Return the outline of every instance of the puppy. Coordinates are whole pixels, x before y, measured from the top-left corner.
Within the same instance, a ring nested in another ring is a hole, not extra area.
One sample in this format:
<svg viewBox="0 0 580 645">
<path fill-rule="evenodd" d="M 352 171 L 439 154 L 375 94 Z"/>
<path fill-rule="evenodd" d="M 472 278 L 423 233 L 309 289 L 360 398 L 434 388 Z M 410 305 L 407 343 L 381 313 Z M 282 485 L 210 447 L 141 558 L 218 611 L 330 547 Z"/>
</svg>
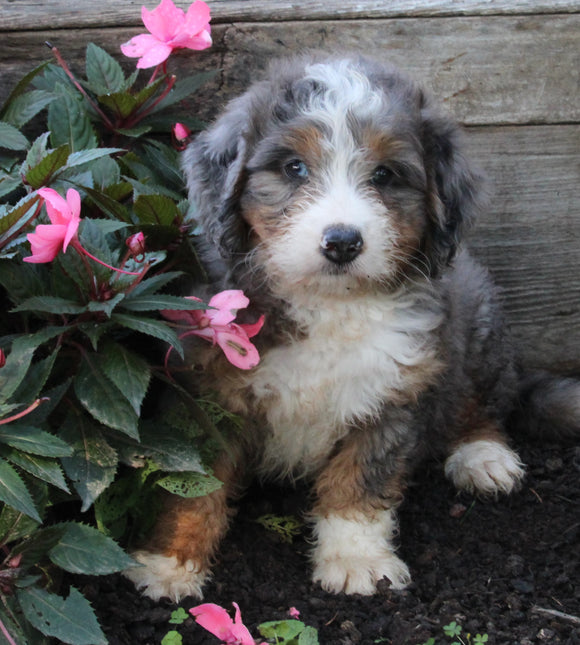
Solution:
<svg viewBox="0 0 580 645">
<path fill-rule="evenodd" d="M 410 583 L 409 567 L 395 554 L 396 509 L 403 498 L 406 479 L 419 460 L 430 454 L 445 460 L 445 474 L 458 488 L 486 495 L 509 492 L 518 487 L 525 472 L 517 454 L 508 446 L 505 429 L 508 418 L 526 399 L 529 413 L 526 422 L 541 426 L 544 420 L 567 434 L 580 429 L 580 386 L 576 381 L 540 375 L 524 381 L 518 371 L 494 287 L 488 275 L 459 243 L 482 206 L 481 177 L 465 158 L 457 125 L 438 111 L 424 91 L 395 69 L 359 57 L 322 59 L 302 58 L 276 65 L 267 78 L 233 101 L 213 126 L 199 136 L 184 155 L 183 166 L 203 230 L 199 249 L 216 290 L 242 288 L 252 303 L 243 322 L 253 322 L 264 312 L 267 324 L 255 340 L 262 357 L 258 366 L 247 372 L 232 367 L 217 348 L 204 347 L 202 387 L 216 392 L 221 404 L 248 420 L 240 445 L 216 461 L 215 470 L 225 486 L 202 499 L 170 498 L 152 540 L 135 556 L 144 566 L 130 570 L 127 575 L 152 598 L 201 596 L 214 552 L 228 524 L 228 500 L 244 470 L 268 477 L 306 477 L 312 482 L 313 578 L 329 591 L 372 595 L 385 576 L 395 590 Z"/>
</svg>

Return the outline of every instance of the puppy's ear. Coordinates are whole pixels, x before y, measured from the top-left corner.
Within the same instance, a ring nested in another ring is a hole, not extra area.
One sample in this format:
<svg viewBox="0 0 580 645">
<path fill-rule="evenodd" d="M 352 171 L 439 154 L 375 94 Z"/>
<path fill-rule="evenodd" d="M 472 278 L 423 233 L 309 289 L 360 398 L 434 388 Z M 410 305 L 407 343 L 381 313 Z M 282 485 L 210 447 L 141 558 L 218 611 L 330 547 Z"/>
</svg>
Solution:
<svg viewBox="0 0 580 645">
<path fill-rule="evenodd" d="M 428 187 L 428 207 L 429 229 L 423 250 L 430 262 L 432 275 L 435 276 L 452 261 L 466 227 L 473 221 L 484 202 L 483 177 L 464 156 L 462 134 L 457 125 L 449 118 L 436 113 L 428 106 L 422 112 L 424 161 L 427 175 Z"/>
<path fill-rule="evenodd" d="M 196 218 L 202 230 L 202 234 L 205 238 L 207 251 L 218 249 L 223 259 L 227 260 L 243 250 L 247 234 L 246 226 L 239 214 L 239 199 L 245 183 L 246 141 L 245 135 L 248 110 L 243 106 L 237 107 L 235 100 L 226 113 L 213 125 L 197 137 L 184 152 L 182 159 L 182 168 L 186 177 L 190 200 L 197 208 Z"/>
</svg>

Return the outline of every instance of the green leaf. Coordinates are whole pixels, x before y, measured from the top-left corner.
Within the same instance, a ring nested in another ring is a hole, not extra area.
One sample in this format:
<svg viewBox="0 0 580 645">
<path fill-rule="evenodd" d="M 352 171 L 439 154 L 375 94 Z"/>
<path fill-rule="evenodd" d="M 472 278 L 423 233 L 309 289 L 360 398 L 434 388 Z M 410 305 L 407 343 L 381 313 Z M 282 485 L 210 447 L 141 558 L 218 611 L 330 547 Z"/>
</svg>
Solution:
<svg viewBox="0 0 580 645">
<path fill-rule="evenodd" d="M 0 197 L 8 195 L 19 187 L 20 187 L 22 183 L 20 177 L 13 176 L 4 172 L 0 170 Z"/>
<path fill-rule="evenodd" d="M 306 626 L 304 630 L 301 633 L 298 640 L 298 645 L 319 645 L 318 633 L 316 629 L 310 626 Z"/>
<path fill-rule="evenodd" d="M 31 144 L 28 140 L 17 128 L 10 124 L 0 120 L 0 148 L 20 151 L 21 150 L 27 150 Z"/>
<path fill-rule="evenodd" d="M 50 458 L 32 455 L 13 450 L 6 453 L 5 457 L 11 462 L 35 477 L 56 487 L 68 493 L 71 493 L 67 485 L 61 468 L 57 462 Z"/>
<path fill-rule="evenodd" d="M 54 637 L 65 643 L 72 645 L 107 645 L 107 640 L 100 627 L 90 604 L 77 589 L 71 586 L 69 596 L 64 598 L 36 587 L 19 590 L 17 594 L 18 599 L 24 613 L 33 626 L 47 636 Z"/>
<path fill-rule="evenodd" d="M 89 419 L 84 416 L 70 414 L 60 432 L 60 437 L 74 448 L 73 456 L 62 458 L 61 462 L 67 475 L 71 480 L 75 489 L 82 499 L 82 512 L 86 511 L 98 497 L 113 481 L 116 471 L 118 462 L 117 453 L 106 441 L 99 427 Z"/>
<path fill-rule="evenodd" d="M 24 633 L 20 624 L 16 620 L 17 613 L 13 611 L 4 611 L 3 606 L 0 610 L 0 620 L 10 635 L 12 640 L 8 641 L 3 635 L 0 635 L 0 645 L 37 645 L 32 643 Z"/>
<path fill-rule="evenodd" d="M 151 376 L 150 368 L 147 362 L 137 354 L 131 352 L 120 344 L 110 342 L 102 349 L 96 357 L 99 365 L 103 372 L 117 387 L 124 397 L 128 400 L 136 414 L 140 414 L 142 403 L 148 388 Z"/>
<path fill-rule="evenodd" d="M 44 90 L 33 90 L 19 96 L 12 100 L 5 113 L 3 119 L 14 126 L 20 128 L 30 121 L 36 115 L 53 101 L 57 96 Z"/>
<path fill-rule="evenodd" d="M 69 157 L 66 166 L 68 168 L 77 166 L 94 161 L 103 157 L 108 157 L 119 152 L 123 152 L 123 148 L 106 148 L 100 148 L 85 150 L 81 150 L 77 152 L 73 152 Z"/>
<path fill-rule="evenodd" d="M 97 141 L 86 106 L 84 98 L 79 94 L 73 95 L 66 87 L 59 83 L 55 87 L 55 94 L 59 97 L 50 104 L 48 112 L 48 128 L 51 133 L 51 142 L 54 147 L 69 145 L 72 152 L 97 147 Z"/>
<path fill-rule="evenodd" d="M 61 439 L 49 433 L 34 427 L 19 424 L 14 422 L 0 426 L 0 442 L 22 451 L 46 457 L 63 457 L 70 456 L 73 452 L 71 447 Z"/>
<path fill-rule="evenodd" d="M 83 407 L 96 419 L 102 424 L 120 431 L 135 439 L 139 436 L 137 427 L 138 417 L 132 406 L 120 390 L 101 369 L 95 355 L 85 355 L 74 383 L 75 392 Z"/>
<path fill-rule="evenodd" d="M 105 94 L 98 96 L 99 103 L 108 109 L 119 119 L 125 119 L 131 115 L 137 108 L 139 104 L 133 95 L 122 92 L 114 92 L 116 93 Z"/>
<path fill-rule="evenodd" d="M 38 164 L 29 169 L 26 174 L 26 180 L 31 187 L 36 190 L 49 184 L 56 172 L 66 165 L 71 149 L 68 144 L 64 144 L 49 152 Z"/>
<path fill-rule="evenodd" d="M 130 222 L 131 220 L 127 208 L 116 200 L 110 197 L 105 193 L 99 190 L 83 186 L 82 188 L 87 194 L 92 202 L 106 215 L 115 220 L 120 220 L 124 222 Z"/>
<path fill-rule="evenodd" d="M 132 311 L 178 310 L 204 310 L 208 308 L 208 304 L 183 297 L 168 295 L 140 295 L 134 296 L 132 293 L 131 296 L 127 297 L 123 303 L 123 308 Z"/>
<path fill-rule="evenodd" d="M 113 313 L 111 320 L 124 327 L 162 340 L 172 346 L 182 358 L 184 354 L 182 345 L 177 335 L 166 323 L 162 322 L 125 314 Z"/>
<path fill-rule="evenodd" d="M 216 75 L 218 71 L 211 71 L 194 75 L 177 80 L 174 86 L 167 96 L 157 105 L 152 109 L 151 114 L 159 112 L 172 105 L 178 103 L 197 91 L 203 84 L 213 79 Z"/>
<path fill-rule="evenodd" d="M 103 312 L 106 316 L 110 318 L 114 310 L 125 297 L 125 294 L 121 292 L 117 294 L 108 300 L 104 301 L 90 301 L 86 309 L 91 312 Z"/>
<path fill-rule="evenodd" d="M 29 311 L 62 315 L 69 314 L 79 314 L 86 311 L 86 306 L 66 299 L 53 296 L 34 296 L 25 300 L 10 311 L 15 312 Z"/>
<path fill-rule="evenodd" d="M 170 198 L 164 195 L 139 195 L 134 203 L 134 211 L 138 218 L 140 223 L 149 224 L 170 225 L 180 218 L 180 212 L 174 201 Z"/>
<path fill-rule="evenodd" d="M 174 630 L 171 630 L 165 635 L 161 641 L 161 645 L 182 645 L 183 641 L 181 634 Z"/>
<path fill-rule="evenodd" d="M 104 575 L 120 571 L 135 565 L 135 561 L 131 558 L 111 539 L 104 535 L 96 529 L 85 525 L 74 523 L 68 523 L 65 531 L 58 543 L 50 550 L 49 555 L 52 562 L 67 571 L 78 574 L 95 575 Z"/>
<path fill-rule="evenodd" d="M 88 43 L 86 51 L 86 75 L 93 91 L 97 94 L 104 94 L 122 91 L 125 84 L 125 78 L 120 64 L 104 50 L 93 43 Z"/>
<path fill-rule="evenodd" d="M 10 353 L 6 359 L 6 363 L 0 370 L 0 403 L 6 402 L 16 390 L 25 377 L 31 362 L 36 347 L 29 342 L 28 337 L 18 337 L 12 344 Z"/>
<path fill-rule="evenodd" d="M 130 294 L 131 298 L 135 298 L 139 296 L 143 296 L 147 294 L 151 294 L 157 291 L 175 279 L 184 275 L 184 273 L 180 271 L 174 271 L 172 272 L 160 273 L 151 277 L 148 277 L 137 285 Z"/>
<path fill-rule="evenodd" d="M 4 119 L 4 115 L 10 107 L 12 101 L 21 95 L 26 91 L 32 80 L 50 64 L 48 61 L 42 63 L 33 69 L 24 76 L 20 80 L 12 90 L 3 105 L 0 111 L 0 118 Z"/>
<path fill-rule="evenodd" d="M 268 638 L 282 639 L 282 642 L 285 643 L 296 637 L 304 630 L 305 626 L 303 622 L 291 619 L 286 620 L 264 622 L 258 626 L 258 630 L 263 637 Z"/>
<path fill-rule="evenodd" d="M 170 620 L 168 622 L 171 624 L 177 624 L 179 625 L 184 623 L 191 615 L 182 607 L 178 607 L 178 609 L 172 612 Z"/>
<path fill-rule="evenodd" d="M 201 497 L 220 489 L 224 485 L 221 481 L 212 475 L 193 472 L 187 472 L 185 473 L 173 473 L 158 480 L 156 484 L 171 493 L 184 498 L 190 498 Z"/>
<path fill-rule="evenodd" d="M 41 522 L 41 519 L 35 506 L 33 499 L 20 476 L 13 467 L 4 460 L 0 458 L 0 501 L 4 502 L 15 509 L 24 513 L 36 521 Z"/>
<path fill-rule="evenodd" d="M 33 520 L 25 514 L 7 505 L 3 505 L 0 515 L 0 543 L 7 544 L 29 536 L 36 530 L 39 525 L 37 521 Z"/>
<path fill-rule="evenodd" d="M 58 348 L 48 356 L 35 363 L 28 372 L 25 378 L 13 395 L 13 400 L 18 401 L 24 404 L 31 404 L 38 397 L 48 378 L 54 365 L 59 349 Z"/>
<path fill-rule="evenodd" d="M 13 207 L 6 212 L 0 219 L 0 248 L 12 238 L 34 218 L 37 212 L 37 207 L 40 197 L 36 194 L 31 194 L 24 197 Z"/>
</svg>

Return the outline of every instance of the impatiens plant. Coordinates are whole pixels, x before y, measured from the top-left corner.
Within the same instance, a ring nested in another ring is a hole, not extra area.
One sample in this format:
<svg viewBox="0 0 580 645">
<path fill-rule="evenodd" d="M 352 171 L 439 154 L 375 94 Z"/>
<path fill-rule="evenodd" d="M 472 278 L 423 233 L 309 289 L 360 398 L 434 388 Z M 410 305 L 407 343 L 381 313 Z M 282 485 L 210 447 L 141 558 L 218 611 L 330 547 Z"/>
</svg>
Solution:
<svg viewBox="0 0 580 645">
<path fill-rule="evenodd" d="M 222 485 L 203 463 L 219 433 L 238 432 L 237 421 L 209 401 L 195 400 L 168 371 L 164 358 L 168 351 L 185 356 L 180 336 L 198 335 L 220 346 L 231 361 L 247 370 L 260 360 L 250 338 L 260 330 L 262 320 L 250 327 L 235 323 L 235 311 L 248 303 L 240 292 L 215 295 L 209 304 L 180 296 L 184 285 L 202 280 L 193 245 L 195 213 L 185 197 L 178 152 L 200 124 L 180 107 L 181 100 L 195 93 L 208 73 L 178 79 L 167 72 L 168 58 L 174 49 L 203 49 L 211 44 L 208 6 L 198 0 L 185 12 L 165 0 L 153 11 L 143 8 L 143 19 L 149 32 L 122 46 L 126 54 L 139 57 L 138 68 L 155 67 L 145 80 L 93 43 L 87 45 L 84 78 L 74 75 L 58 48 L 49 43 L 55 62 L 46 62 L 23 77 L 0 109 L 0 318 L 0 548 L 0 641 L 15 645 L 47 643 L 46 637 L 77 645 L 107 643 L 87 600 L 72 586 L 59 587 L 56 569 L 97 576 L 132 567 L 133 561 L 119 545 L 127 546 L 152 520 L 157 490 L 163 489 L 185 496 L 200 496 Z"/>
</svg>

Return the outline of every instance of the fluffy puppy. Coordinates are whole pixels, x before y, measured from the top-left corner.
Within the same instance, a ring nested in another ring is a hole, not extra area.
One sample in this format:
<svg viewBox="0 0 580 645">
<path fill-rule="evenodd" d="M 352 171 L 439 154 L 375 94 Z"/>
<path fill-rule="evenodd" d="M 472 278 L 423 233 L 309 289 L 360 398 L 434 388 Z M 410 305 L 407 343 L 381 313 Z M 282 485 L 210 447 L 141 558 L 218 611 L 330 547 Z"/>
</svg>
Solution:
<svg viewBox="0 0 580 645">
<path fill-rule="evenodd" d="M 437 110 L 421 88 L 392 68 L 361 58 L 299 59 L 274 66 L 268 78 L 231 103 L 216 123 L 198 137 L 184 155 L 183 165 L 203 230 L 199 248 L 215 287 L 243 289 L 251 301 L 247 323 L 266 313 L 266 325 L 256 340 L 262 362 L 248 373 L 230 366 L 217 349 L 207 347 L 202 356 L 205 386 L 217 393 L 222 404 L 248 421 L 238 452 L 221 457 L 215 467 L 225 487 L 200 500 L 170 499 L 151 542 L 135 555 L 144 565 L 127 573 L 151 598 L 199 596 L 218 542 L 228 524 L 228 499 L 244 469 L 274 477 L 307 477 L 312 481 L 313 579 L 332 592 L 371 594 L 384 576 L 394 589 L 406 586 L 411 578 L 407 567 L 395 553 L 396 509 L 403 497 L 407 476 L 418 460 L 429 454 L 445 459 L 445 473 L 458 488 L 485 494 L 510 493 L 525 474 L 518 455 L 506 444 L 505 425 L 524 392 L 538 424 L 542 415 L 564 431 L 577 431 L 580 424 L 580 388 L 575 381 L 536 376 L 522 387 L 494 287 L 488 275 L 459 244 L 481 205 L 480 177 L 464 156 L 458 127 Z"/>
</svg>

